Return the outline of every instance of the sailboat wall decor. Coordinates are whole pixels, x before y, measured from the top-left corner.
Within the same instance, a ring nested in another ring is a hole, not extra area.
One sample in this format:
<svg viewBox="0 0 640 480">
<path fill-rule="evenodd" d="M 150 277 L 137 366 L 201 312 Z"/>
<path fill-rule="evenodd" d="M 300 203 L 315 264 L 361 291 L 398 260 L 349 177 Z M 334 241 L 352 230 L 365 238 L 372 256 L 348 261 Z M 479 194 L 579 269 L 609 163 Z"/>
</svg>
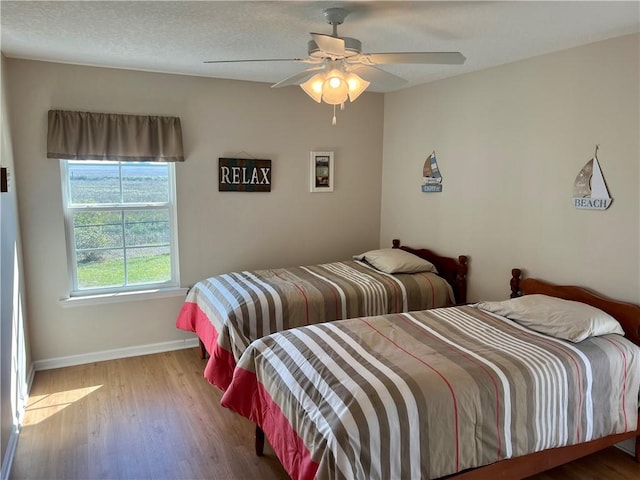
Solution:
<svg viewBox="0 0 640 480">
<path fill-rule="evenodd" d="M 422 192 L 442 192 L 442 178 L 437 164 L 435 150 L 426 158 L 423 168 L 423 175 Z"/>
<path fill-rule="evenodd" d="M 597 156 L 598 145 L 594 157 L 586 163 L 577 176 L 574 184 L 573 201 L 575 208 L 581 209 L 606 210 L 611 205 L 612 201 L 607 188 Z"/>
</svg>

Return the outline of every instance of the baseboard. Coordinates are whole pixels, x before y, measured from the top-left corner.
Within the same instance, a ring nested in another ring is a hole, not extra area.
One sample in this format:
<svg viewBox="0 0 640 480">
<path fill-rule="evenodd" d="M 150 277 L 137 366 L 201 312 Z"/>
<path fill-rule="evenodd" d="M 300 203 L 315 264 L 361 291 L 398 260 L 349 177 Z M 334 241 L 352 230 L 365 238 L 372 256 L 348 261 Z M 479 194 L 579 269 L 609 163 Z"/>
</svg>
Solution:
<svg viewBox="0 0 640 480">
<path fill-rule="evenodd" d="M 33 361 L 33 367 L 35 371 L 45 370 L 85 364 L 109 360 L 159 353 L 176 350 L 198 347 L 198 339 L 194 337 L 188 339 L 129 347 L 118 349 L 100 351 L 77 355 Z"/>
<path fill-rule="evenodd" d="M 8 439 L 6 448 L 4 454 L 1 470 L 0 477 L 1 480 L 8 480 L 10 475 L 11 469 L 17 446 L 19 435 L 18 427 L 14 427 Z"/>
</svg>

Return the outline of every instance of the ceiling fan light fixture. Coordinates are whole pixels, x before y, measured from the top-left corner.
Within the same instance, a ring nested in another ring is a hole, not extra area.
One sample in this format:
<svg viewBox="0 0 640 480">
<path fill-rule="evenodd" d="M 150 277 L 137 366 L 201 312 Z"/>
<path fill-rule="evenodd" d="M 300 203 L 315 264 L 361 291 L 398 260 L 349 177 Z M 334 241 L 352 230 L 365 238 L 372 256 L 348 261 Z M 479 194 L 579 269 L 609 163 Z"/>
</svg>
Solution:
<svg viewBox="0 0 640 480">
<path fill-rule="evenodd" d="M 320 73 L 313 76 L 308 80 L 300 85 L 300 86 L 305 92 L 309 96 L 318 103 L 321 103 L 322 99 L 322 93 L 323 85 L 325 81 L 325 77 L 324 73 Z"/>
<path fill-rule="evenodd" d="M 348 86 L 348 91 L 349 101 L 353 102 L 369 87 L 370 83 L 351 71 L 346 77 L 346 81 Z"/>
<path fill-rule="evenodd" d="M 326 103 L 332 105 L 337 105 L 342 104 L 347 100 L 349 92 L 347 83 L 345 78 L 343 72 L 338 69 L 333 69 L 328 73 L 322 87 L 322 100 Z"/>
<path fill-rule="evenodd" d="M 334 106 L 334 113 L 332 121 L 332 125 L 336 125 L 336 118 L 335 111 L 337 104 L 344 110 L 344 103 L 348 100 L 353 102 L 369 87 L 370 83 L 353 72 L 345 72 L 344 66 L 333 66 L 332 64 L 333 68 L 327 72 L 318 73 L 299 85 L 305 93 L 318 103 L 322 102 Z"/>
</svg>

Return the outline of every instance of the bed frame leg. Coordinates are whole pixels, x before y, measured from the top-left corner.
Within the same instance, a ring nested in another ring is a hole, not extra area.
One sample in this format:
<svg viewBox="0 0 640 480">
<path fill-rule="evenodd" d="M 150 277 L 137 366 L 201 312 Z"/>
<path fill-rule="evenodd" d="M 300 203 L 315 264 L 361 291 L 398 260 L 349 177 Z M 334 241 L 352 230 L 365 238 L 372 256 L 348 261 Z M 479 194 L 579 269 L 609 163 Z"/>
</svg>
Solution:
<svg viewBox="0 0 640 480">
<path fill-rule="evenodd" d="M 199 340 L 200 356 L 201 359 L 205 359 L 207 354 L 206 349 L 202 340 Z"/>
<path fill-rule="evenodd" d="M 265 438 L 263 430 L 258 426 L 256 424 L 255 433 L 255 452 L 257 456 L 263 456 L 264 452 L 264 440 Z"/>
</svg>

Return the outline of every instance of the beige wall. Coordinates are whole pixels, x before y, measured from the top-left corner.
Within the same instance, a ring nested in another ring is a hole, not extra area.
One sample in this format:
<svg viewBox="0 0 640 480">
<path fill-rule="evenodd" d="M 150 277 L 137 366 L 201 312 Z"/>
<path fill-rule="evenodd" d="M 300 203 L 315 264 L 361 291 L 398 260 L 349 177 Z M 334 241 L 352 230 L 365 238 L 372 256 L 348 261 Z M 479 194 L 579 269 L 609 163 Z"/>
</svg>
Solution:
<svg viewBox="0 0 640 480">
<path fill-rule="evenodd" d="M 273 90 L 266 84 L 73 66 L 8 59 L 7 71 L 11 90 L 12 129 L 18 182 L 33 356 L 35 361 L 192 338 L 175 328 L 175 319 L 183 299 L 179 297 L 104 305 L 63 308 L 58 300 L 68 295 L 66 255 L 61 198 L 59 161 L 45 159 L 47 110 L 51 108 L 105 112 L 172 115 L 181 116 L 187 161 L 177 166 L 177 184 L 181 285 L 187 286 L 204 277 L 230 270 L 278 267 L 343 259 L 379 244 L 382 147 L 383 97 L 379 94 L 365 94 L 338 115 L 338 126 L 331 127 L 332 107 L 314 104 L 301 90 L 293 87 Z M 217 192 L 217 158 L 225 156 L 249 156 L 272 159 L 272 191 L 268 193 Z M 309 194 L 309 151 L 330 150 L 335 152 L 335 192 Z"/>
<path fill-rule="evenodd" d="M 209 275 L 237 269 L 274 267 L 335 260 L 401 238 L 405 244 L 430 247 L 447 255 L 470 254 L 470 300 L 506 298 L 510 268 L 523 266 L 530 274 L 562 283 L 580 283 L 619 298 L 640 302 L 639 35 L 607 41 L 385 95 L 367 94 L 338 114 L 338 127 L 330 127 L 331 107 L 316 105 L 296 88 L 272 90 L 265 84 L 82 67 L 10 59 L 5 62 L 19 199 L 33 360 L 44 360 L 191 338 L 173 327 L 182 297 L 63 309 L 58 300 L 67 294 L 66 262 L 58 161 L 45 159 L 46 112 L 50 108 L 181 116 L 187 161 L 177 167 L 180 262 L 183 287 Z M 217 191 L 217 158 L 243 153 L 273 160 L 273 191 L 265 194 L 221 193 Z M 593 153 L 596 143 L 600 144 L 599 158 L 614 202 L 607 212 L 575 210 L 570 201 L 574 179 Z M 308 151 L 328 149 L 336 152 L 336 191 L 330 195 L 308 193 Z M 420 193 L 422 163 L 431 150 L 436 150 L 445 190 L 439 194 Z"/>
<path fill-rule="evenodd" d="M 511 267 L 523 267 L 531 275 L 557 282 L 585 285 L 611 296 L 640 303 L 640 237 L 639 56 L 640 35 L 630 35 L 385 95 L 381 245 L 398 235 L 406 244 L 427 245 L 444 254 L 470 254 L 469 299 L 504 299 L 509 292 L 509 278 Z M 596 144 L 600 144 L 599 160 L 614 203 L 607 211 L 576 210 L 571 203 L 573 183 L 582 166 L 593 156 Z M 435 149 L 443 179 L 443 193 L 424 193 L 420 191 L 422 163 L 430 152 Z"/>
</svg>

